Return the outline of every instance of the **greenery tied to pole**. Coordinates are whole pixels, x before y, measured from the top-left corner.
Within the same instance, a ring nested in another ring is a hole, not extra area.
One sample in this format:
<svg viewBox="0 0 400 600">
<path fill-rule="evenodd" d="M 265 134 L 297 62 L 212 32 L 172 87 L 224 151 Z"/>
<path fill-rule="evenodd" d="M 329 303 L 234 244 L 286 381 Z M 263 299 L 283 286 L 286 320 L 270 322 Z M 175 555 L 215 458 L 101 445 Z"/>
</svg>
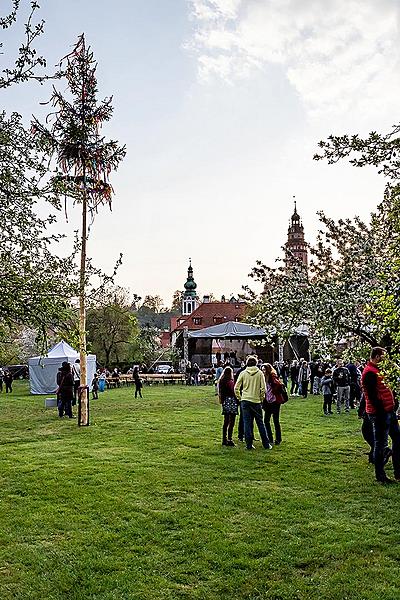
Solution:
<svg viewBox="0 0 400 600">
<path fill-rule="evenodd" d="M 82 221 L 80 240 L 79 317 L 79 338 L 81 369 L 81 383 L 82 389 L 80 426 L 89 424 L 86 372 L 86 292 L 90 272 L 87 268 L 88 217 L 93 220 L 99 206 L 107 204 L 111 207 L 113 191 L 109 178 L 111 171 L 116 170 L 125 155 L 125 147 L 119 146 L 118 142 L 113 140 L 107 141 L 99 134 L 103 123 L 110 120 L 113 110 L 111 97 L 98 102 L 97 97 L 96 63 L 90 48 L 86 46 L 85 38 L 82 33 L 71 53 L 62 59 L 60 66 L 65 73 L 71 98 L 66 97 L 54 87 L 50 102 L 56 110 L 48 116 L 45 126 L 35 119 L 32 125 L 32 130 L 39 138 L 56 162 L 55 172 L 52 178 L 53 189 L 58 196 L 72 199 L 75 204 L 80 204 Z"/>
</svg>

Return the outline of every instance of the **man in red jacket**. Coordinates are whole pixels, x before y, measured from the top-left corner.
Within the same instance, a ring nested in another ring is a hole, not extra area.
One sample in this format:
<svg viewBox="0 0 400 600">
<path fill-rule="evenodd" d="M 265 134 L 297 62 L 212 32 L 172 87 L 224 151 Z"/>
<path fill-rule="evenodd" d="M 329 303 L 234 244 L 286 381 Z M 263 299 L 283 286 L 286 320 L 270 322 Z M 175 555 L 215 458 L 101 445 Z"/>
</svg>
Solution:
<svg viewBox="0 0 400 600">
<path fill-rule="evenodd" d="M 382 376 L 379 370 L 379 364 L 382 360 L 386 352 L 384 348 L 376 347 L 371 350 L 370 360 L 362 372 L 362 386 L 364 393 L 366 404 L 366 412 L 372 424 L 374 440 L 374 459 L 375 473 L 377 481 L 385 484 L 394 482 L 386 476 L 384 465 L 385 449 L 388 442 L 388 435 L 390 435 L 392 442 L 392 457 L 395 479 L 400 481 L 400 431 L 395 409 L 395 403 L 392 390 L 385 384 Z"/>
</svg>

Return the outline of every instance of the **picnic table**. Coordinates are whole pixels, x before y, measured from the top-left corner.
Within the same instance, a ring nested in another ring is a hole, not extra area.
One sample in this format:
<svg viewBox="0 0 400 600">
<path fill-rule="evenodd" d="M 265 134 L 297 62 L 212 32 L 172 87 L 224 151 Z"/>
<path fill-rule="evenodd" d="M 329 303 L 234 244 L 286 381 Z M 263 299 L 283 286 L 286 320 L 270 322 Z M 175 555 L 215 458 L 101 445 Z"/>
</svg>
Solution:
<svg viewBox="0 0 400 600">
<path fill-rule="evenodd" d="M 118 387 L 125 386 L 133 385 L 134 381 L 131 374 L 124 374 L 126 375 L 121 375 L 118 377 L 109 377 L 106 379 L 107 389 L 114 389 Z"/>
<path fill-rule="evenodd" d="M 162 383 L 163 385 L 174 384 L 186 384 L 186 378 L 184 374 L 175 373 L 167 374 L 142 374 L 141 372 L 140 377 L 143 383 L 149 385 L 154 384 L 158 384 Z"/>
</svg>

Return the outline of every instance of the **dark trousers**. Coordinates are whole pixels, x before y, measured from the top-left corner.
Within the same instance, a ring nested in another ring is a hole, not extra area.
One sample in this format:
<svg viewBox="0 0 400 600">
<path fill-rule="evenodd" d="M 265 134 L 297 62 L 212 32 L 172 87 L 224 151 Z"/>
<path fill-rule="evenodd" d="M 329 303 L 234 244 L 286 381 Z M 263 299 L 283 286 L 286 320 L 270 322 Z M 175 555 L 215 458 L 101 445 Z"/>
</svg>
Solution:
<svg viewBox="0 0 400 600">
<path fill-rule="evenodd" d="M 276 402 L 270 403 L 264 403 L 264 422 L 266 429 L 267 435 L 271 443 L 273 443 L 273 438 L 271 426 L 270 422 L 272 415 L 274 425 L 275 433 L 275 443 L 280 445 L 281 441 L 281 428 L 279 419 L 280 415 L 280 404 Z"/>
<path fill-rule="evenodd" d="M 137 385 L 135 382 L 135 397 L 136 399 L 139 393 L 140 398 L 143 398 L 141 390 L 142 389 L 142 385 L 141 384 Z"/>
<path fill-rule="evenodd" d="M 241 404 L 239 404 L 239 413 L 238 432 L 238 439 L 242 441 L 243 441 L 244 437 L 244 427 L 243 414 L 241 406 Z"/>
<path fill-rule="evenodd" d="M 63 417 L 65 415 L 64 414 L 70 418 L 72 418 L 72 404 L 71 399 L 60 399 L 62 398 L 58 399 L 58 409 L 59 417 Z"/>
<path fill-rule="evenodd" d="M 8 383 L 9 382 L 5 382 L 5 392 L 7 393 L 12 392 L 12 382 Z"/>
<path fill-rule="evenodd" d="M 77 402 L 78 398 L 78 390 L 80 386 L 80 380 L 75 380 L 74 383 L 74 394 L 72 402 L 72 405 L 75 406 Z"/>
<path fill-rule="evenodd" d="M 241 406 L 241 404 L 239 404 L 239 413 L 238 432 L 238 439 L 241 441 L 245 440 L 244 439 L 244 425 L 243 414 Z M 252 440 L 254 440 L 254 432 L 252 429 Z"/>
<path fill-rule="evenodd" d="M 362 420 L 362 424 L 361 431 L 364 439 L 370 447 L 369 458 L 369 462 L 372 463 L 374 462 L 373 454 L 374 452 L 374 439 L 373 428 L 372 423 L 368 417 L 369 416 L 364 416 Z"/>
<path fill-rule="evenodd" d="M 1 377 L 0 378 L 0 392 L 2 392 L 3 388 L 3 381 Z"/>
<path fill-rule="evenodd" d="M 227 440 L 232 441 L 232 438 L 233 432 L 236 416 L 234 413 L 226 413 L 228 414 L 224 414 L 223 431 L 223 442 L 226 442 Z"/>
<path fill-rule="evenodd" d="M 350 383 L 350 387 L 349 402 L 350 408 L 353 409 L 355 408 L 356 392 L 356 384 L 352 383 Z"/>
<path fill-rule="evenodd" d="M 241 407 L 243 412 L 244 428 L 244 433 L 247 449 L 252 449 L 254 420 L 256 422 L 264 448 L 268 448 L 270 446 L 265 426 L 263 420 L 261 403 L 256 403 L 249 401 L 241 401 Z"/>
<path fill-rule="evenodd" d="M 308 392 L 308 387 L 309 381 L 307 380 L 303 380 L 305 381 L 301 381 L 301 391 L 304 398 L 307 398 Z"/>
<path fill-rule="evenodd" d="M 298 393 L 298 383 L 296 379 L 291 379 L 291 383 L 290 394 L 293 395 L 294 393 Z"/>
<path fill-rule="evenodd" d="M 372 424 L 374 440 L 374 454 L 373 456 L 375 468 L 375 476 L 378 481 L 385 481 L 386 475 L 384 468 L 385 452 L 388 441 L 388 435 L 392 440 L 392 459 L 395 478 L 400 478 L 400 431 L 398 421 L 395 412 L 385 413 L 382 415 L 368 415 Z"/>
<path fill-rule="evenodd" d="M 332 394 L 328 394 L 323 396 L 323 401 L 324 399 L 323 406 L 323 410 L 325 414 L 331 413 L 333 411 L 331 410 L 333 397 Z"/>
</svg>

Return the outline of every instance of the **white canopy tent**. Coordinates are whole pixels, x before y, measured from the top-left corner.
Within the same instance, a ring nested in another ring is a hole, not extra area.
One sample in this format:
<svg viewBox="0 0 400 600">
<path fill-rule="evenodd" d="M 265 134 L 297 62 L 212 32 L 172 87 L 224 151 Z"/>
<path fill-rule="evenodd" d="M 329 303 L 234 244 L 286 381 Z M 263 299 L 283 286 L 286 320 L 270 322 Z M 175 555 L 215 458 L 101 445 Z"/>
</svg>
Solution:
<svg viewBox="0 0 400 600">
<path fill-rule="evenodd" d="M 72 348 L 67 342 L 61 341 L 51 348 L 46 356 L 39 356 L 30 358 L 28 362 L 29 366 L 30 389 L 32 394 L 54 394 L 57 388 L 56 378 L 58 370 L 61 366 L 62 362 L 66 361 L 72 364 L 79 358 L 79 353 Z M 93 378 L 96 371 L 96 356 L 90 353 L 87 357 L 87 380 L 90 390 Z"/>
</svg>

